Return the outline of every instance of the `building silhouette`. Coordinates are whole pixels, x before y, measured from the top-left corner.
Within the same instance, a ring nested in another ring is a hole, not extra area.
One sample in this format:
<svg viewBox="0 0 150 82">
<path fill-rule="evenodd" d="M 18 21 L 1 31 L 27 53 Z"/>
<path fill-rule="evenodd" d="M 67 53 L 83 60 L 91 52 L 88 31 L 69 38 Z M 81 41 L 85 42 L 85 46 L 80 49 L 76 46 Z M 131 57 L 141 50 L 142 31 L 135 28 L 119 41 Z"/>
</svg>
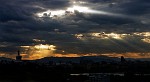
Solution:
<svg viewBox="0 0 150 82">
<path fill-rule="evenodd" d="M 20 55 L 20 51 L 18 49 L 18 55 L 16 57 L 16 61 L 21 61 L 22 60 L 22 56 Z"/>
<path fill-rule="evenodd" d="M 121 56 L 121 62 L 124 63 L 126 62 L 125 58 L 123 57 L 125 56 Z"/>
</svg>

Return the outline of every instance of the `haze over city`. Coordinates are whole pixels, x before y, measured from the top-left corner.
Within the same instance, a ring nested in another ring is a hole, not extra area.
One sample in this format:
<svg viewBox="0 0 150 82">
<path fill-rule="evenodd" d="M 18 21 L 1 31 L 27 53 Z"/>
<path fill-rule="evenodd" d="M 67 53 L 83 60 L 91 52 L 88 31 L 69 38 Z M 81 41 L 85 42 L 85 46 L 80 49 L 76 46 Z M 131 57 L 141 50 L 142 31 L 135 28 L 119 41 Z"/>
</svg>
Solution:
<svg viewBox="0 0 150 82">
<path fill-rule="evenodd" d="M 1 0 L 0 11 L 0 56 L 3 57 L 13 58 L 14 59 L 17 54 L 17 51 L 20 50 L 21 56 L 26 60 L 33 60 L 42 58 L 47 57 L 69 57 L 92 56 L 99 56 L 118 57 L 123 56 L 127 58 L 150 58 L 150 1 L 148 0 Z"/>
</svg>

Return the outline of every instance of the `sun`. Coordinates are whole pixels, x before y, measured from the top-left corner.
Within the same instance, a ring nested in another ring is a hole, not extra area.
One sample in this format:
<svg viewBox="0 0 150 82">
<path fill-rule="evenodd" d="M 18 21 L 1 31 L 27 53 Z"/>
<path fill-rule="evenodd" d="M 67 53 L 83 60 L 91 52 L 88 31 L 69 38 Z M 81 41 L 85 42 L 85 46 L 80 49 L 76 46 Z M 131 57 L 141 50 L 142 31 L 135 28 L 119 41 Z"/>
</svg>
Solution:
<svg viewBox="0 0 150 82">
<path fill-rule="evenodd" d="M 76 10 L 80 12 L 86 12 L 90 9 L 87 7 L 78 6 L 74 5 L 76 6 L 70 7 L 66 10 L 74 13 L 75 9 Z"/>
</svg>

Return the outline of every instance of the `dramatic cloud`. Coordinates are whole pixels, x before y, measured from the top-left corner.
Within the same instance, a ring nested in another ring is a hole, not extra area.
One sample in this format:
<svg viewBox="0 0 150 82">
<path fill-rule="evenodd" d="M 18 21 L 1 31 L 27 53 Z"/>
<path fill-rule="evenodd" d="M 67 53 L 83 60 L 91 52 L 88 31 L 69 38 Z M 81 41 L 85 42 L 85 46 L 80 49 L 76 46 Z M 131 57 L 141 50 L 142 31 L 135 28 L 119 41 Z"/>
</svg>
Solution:
<svg viewBox="0 0 150 82">
<path fill-rule="evenodd" d="M 69 56 L 67 57 L 76 56 L 81 56 L 85 55 L 89 56 L 97 54 L 98 55 L 117 56 L 123 55 L 127 57 L 136 57 L 134 58 L 143 57 L 148 57 L 150 45 L 150 1 L 146 0 L 0 0 L 0 7 L 0 48 L 1 56 L 9 57 L 14 58 L 17 50 L 21 50 L 21 54 L 23 55 L 24 59 L 36 59 L 49 56 Z M 38 47 L 43 47 L 42 50 L 35 47 L 38 45 L 42 45 Z M 48 47 L 49 46 L 55 46 L 55 50 Z"/>
</svg>

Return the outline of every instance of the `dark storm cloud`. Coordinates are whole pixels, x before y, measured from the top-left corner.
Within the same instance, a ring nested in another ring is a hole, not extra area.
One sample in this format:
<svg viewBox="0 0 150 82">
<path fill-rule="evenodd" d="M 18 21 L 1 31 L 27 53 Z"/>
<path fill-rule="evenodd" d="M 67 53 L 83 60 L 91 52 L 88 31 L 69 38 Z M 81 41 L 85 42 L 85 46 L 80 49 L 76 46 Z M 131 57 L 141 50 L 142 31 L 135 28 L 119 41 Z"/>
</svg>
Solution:
<svg viewBox="0 0 150 82">
<path fill-rule="evenodd" d="M 149 26 L 141 23 L 141 19 L 144 19 L 148 17 L 148 15 L 144 15 L 150 13 L 149 11 L 150 5 L 149 6 L 150 1 L 144 0 L 121 0 L 123 1 L 117 0 L 84 0 L 87 4 L 82 4 L 83 6 L 87 6 L 98 11 L 103 11 L 114 14 L 120 14 L 123 16 L 122 17 L 118 16 L 98 14 L 86 14 L 75 11 L 75 15 L 65 16 L 63 17 L 65 18 L 52 19 L 54 18 L 44 17 L 40 18 L 35 16 L 35 14 L 39 12 L 43 12 L 47 10 L 61 10 L 66 9 L 66 8 L 71 6 L 71 4 L 70 0 L 1 0 L 0 3 L 0 40 L 1 44 L 5 45 L 5 47 L 0 47 L 0 51 L 7 52 L 7 51 L 11 52 L 17 50 L 19 46 L 28 46 L 38 44 L 40 44 L 40 42 L 36 42 L 32 40 L 35 39 L 45 40 L 45 42 L 41 42 L 41 43 L 46 44 L 52 44 L 57 46 L 57 51 L 62 50 L 66 51 L 66 53 L 94 53 L 117 52 L 148 52 L 149 46 L 149 44 L 143 42 L 139 39 L 136 36 L 134 39 L 130 39 L 130 38 L 125 41 L 118 40 L 112 39 L 108 41 L 109 40 L 80 40 L 75 37 L 75 34 L 94 32 L 103 32 L 103 31 L 111 33 L 111 32 L 124 33 L 132 33 L 137 31 L 140 32 L 146 31 L 150 31 L 150 30 Z M 143 21 L 146 22 L 150 20 L 148 19 Z M 124 15 L 127 17 L 123 17 Z M 139 18 L 137 17 L 135 16 L 139 16 Z"/>
<path fill-rule="evenodd" d="M 4 22 L 7 21 L 15 20 L 20 21 L 25 20 L 26 17 L 23 15 L 23 11 L 22 13 L 18 8 L 14 7 L 13 8 L 10 6 L 4 5 L 0 5 L 0 13 L 1 11 L 0 16 L 0 21 Z"/>
<path fill-rule="evenodd" d="M 140 15 L 150 13 L 150 1 L 146 0 L 134 0 L 127 2 L 119 6 L 123 9 L 124 13 L 125 13 L 133 15 Z"/>
<path fill-rule="evenodd" d="M 23 21 L 29 18 L 31 18 L 31 17 L 35 12 L 44 11 L 46 9 L 52 9 L 52 10 L 56 9 L 63 8 L 69 5 L 69 1 L 67 0 L 12 0 L 14 1 L 10 0 L 1 0 L 0 11 L 1 12 L 0 15 L 0 21 L 4 21 L 2 22 L 14 20 L 19 21 Z"/>
<path fill-rule="evenodd" d="M 87 19 L 94 22 L 97 22 L 99 24 L 118 24 L 116 25 L 125 24 L 137 22 L 129 18 L 115 17 L 110 16 L 106 16 L 102 15 L 103 16 L 92 16 L 89 18 Z"/>
<path fill-rule="evenodd" d="M 45 8 L 55 9 L 59 9 L 62 8 L 62 9 L 69 6 L 70 5 L 69 0 L 48 0 L 42 1 L 40 2 L 39 0 L 39 4 L 38 1 L 38 0 L 37 1 L 37 3 L 40 5 Z"/>
<path fill-rule="evenodd" d="M 93 3 L 105 3 L 117 1 L 119 0 L 82 0 L 80 1 L 85 1 Z M 81 0 L 77 0 L 79 1 Z"/>
</svg>

